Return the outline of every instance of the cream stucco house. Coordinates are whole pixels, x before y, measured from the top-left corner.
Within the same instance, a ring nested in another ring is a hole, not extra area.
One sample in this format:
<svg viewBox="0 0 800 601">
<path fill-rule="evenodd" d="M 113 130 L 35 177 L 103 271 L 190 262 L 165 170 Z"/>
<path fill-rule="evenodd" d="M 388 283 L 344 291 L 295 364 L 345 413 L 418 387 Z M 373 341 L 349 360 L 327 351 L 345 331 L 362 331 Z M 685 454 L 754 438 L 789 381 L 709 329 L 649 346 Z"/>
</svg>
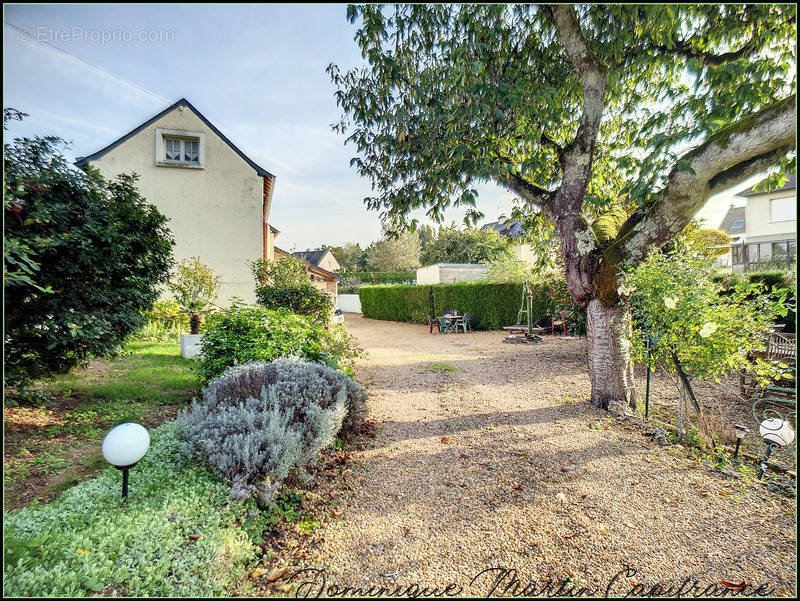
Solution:
<svg viewBox="0 0 800 601">
<path fill-rule="evenodd" d="M 714 266 L 738 272 L 756 269 L 782 268 L 791 268 L 796 262 L 796 179 L 794 174 L 788 174 L 786 183 L 779 189 L 769 192 L 757 192 L 753 188 L 739 195 L 747 201 L 744 206 L 731 206 L 720 227 L 733 238 L 732 250 L 718 259 Z"/>
<path fill-rule="evenodd" d="M 101 150 L 76 162 L 80 168 L 91 164 L 107 179 L 126 172 L 139 174 L 137 186 L 143 196 L 167 217 L 176 242 L 174 253 L 176 260 L 197 257 L 221 276 L 219 303 L 226 306 L 232 296 L 254 303 L 254 286 L 249 261 L 263 257 L 274 260 L 274 239 L 278 231 L 268 223 L 275 181 L 275 176 L 249 158 L 184 98 Z"/>
</svg>

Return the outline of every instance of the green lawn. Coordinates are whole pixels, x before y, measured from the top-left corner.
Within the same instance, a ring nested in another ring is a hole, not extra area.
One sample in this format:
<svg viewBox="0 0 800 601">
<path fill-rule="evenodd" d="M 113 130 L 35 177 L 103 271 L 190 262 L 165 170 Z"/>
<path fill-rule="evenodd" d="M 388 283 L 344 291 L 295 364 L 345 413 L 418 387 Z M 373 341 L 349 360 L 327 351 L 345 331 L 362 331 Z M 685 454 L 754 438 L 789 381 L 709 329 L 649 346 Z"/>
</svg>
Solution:
<svg viewBox="0 0 800 601">
<path fill-rule="evenodd" d="M 12 507 L 24 505 L 35 499 L 46 501 L 56 496 L 65 488 L 97 473 L 105 464 L 100 454 L 100 441 L 110 428 L 120 423 L 134 421 L 151 428 L 175 417 L 177 411 L 199 393 L 198 381 L 190 369 L 192 362 L 181 358 L 179 344 L 135 341 L 128 344 L 119 357 L 95 360 L 87 367 L 42 383 L 41 388 L 53 395 L 53 401 L 42 407 L 7 407 L 4 414 L 6 467 L 4 476 L 6 504 Z"/>
<path fill-rule="evenodd" d="M 197 380 L 190 370 L 191 361 L 181 358 L 179 345 L 170 343 L 142 342 L 131 342 L 119 357 L 94 364 L 89 370 L 80 370 L 67 375 L 59 376 L 44 386 L 47 390 L 58 396 L 77 396 L 87 399 L 112 399 L 118 401 L 142 401 L 158 404 L 173 404 L 183 402 L 197 392 Z"/>
</svg>

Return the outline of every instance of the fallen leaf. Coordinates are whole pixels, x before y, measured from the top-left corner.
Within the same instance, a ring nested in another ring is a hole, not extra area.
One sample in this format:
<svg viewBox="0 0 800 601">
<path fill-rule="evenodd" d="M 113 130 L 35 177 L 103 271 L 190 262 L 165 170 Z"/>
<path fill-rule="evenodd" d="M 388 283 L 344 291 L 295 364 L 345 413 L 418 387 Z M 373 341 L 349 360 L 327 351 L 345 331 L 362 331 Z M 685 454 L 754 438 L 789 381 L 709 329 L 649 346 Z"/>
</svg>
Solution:
<svg viewBox="0 0 800 601">
<path fill-rule="evenodd" d="M 724 586 L 732 590 L 739 592 L 745 588 L 747 584 L 746 580 L 743 580 L 738 583 L 734 583 L 726 580 L 721 580 L 720 583 Z"/>
<path fill-rule="evenodd" d="M 451 440 L 449 437 L 445 436 L 442 437 L 441 438 L 441 442 L 445 444 L 449 444 L 451 441 Z"/>
<path fill-rule="evenodd" d="M 188 539 L 193 541 L 198 540 L 201 536 L 201 534 L 193 534 L 188 536 Z"/>
<path fill-rule="evenodd" d="M 597 525 L 597 529 L 599 533 L 606 535 L 610 534 L 609 533 L 605 524 L 604 523 L 600 523 L 598 524 Z"/>
<path fill-rule="evenodd" d="M 278 567 L 274 568 L 268 573 L 266 577 L 266 581 L 271 582 L 276 580 L 282 576 L 286 572 L 288 568 L 284 566 L 285 567 Z"/>
</svg>

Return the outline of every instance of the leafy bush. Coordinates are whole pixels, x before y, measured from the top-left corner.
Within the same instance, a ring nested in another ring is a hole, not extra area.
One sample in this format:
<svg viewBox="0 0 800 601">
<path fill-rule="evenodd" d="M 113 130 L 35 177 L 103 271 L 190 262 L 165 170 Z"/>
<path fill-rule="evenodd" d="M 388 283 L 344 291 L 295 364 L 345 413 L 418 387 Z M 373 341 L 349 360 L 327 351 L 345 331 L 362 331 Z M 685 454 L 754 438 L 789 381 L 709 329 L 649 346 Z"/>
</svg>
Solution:
<svg viewBox="0 0 800 601">
<path fill-rule="evenodd" d="M 496 260 L 503 256 L 513 256 L 510 240 L 493 229 L 482 230 L 471 228 L 460 230 L 455 226 L 440 228 L 437 237 L 426 245 L 421 257 L 421 265 L 429 265 L 440 263 L 484 263 Z"/>
<path fill-rule="evenodd" d="M 251 541 L 237 522 L 247 522 L 255 504 L 228 503 L 229 489 L 207 470 L 189 465 L 178 450 L 182 444 L 174 423 L 167 423 L 151 432 L 152 442 L 148 452 L 132 471 L 130 495 L 126 505 L 121 502 L 121 477 L 119 471 L 110 467 L 98 477 L 70 488 L 58 499 L 47 505 L 34 505 L 10 512 L 4 518 L 4 594 L 9 597 L 32 596 L 89 596 L 109 585 L 119 587 L 124 596 L 208 596 L 225 594 L 227 587 L 245 580 L 245 564 L 254 557 Z"/>
<path fill-rule="evenodd" d="M 230 308 L 216 313 L 207 319 L 201 345 L 202 352 L 196 367 L 199 377 L 206 382 L 223 374 L 227 368 L 251 361 L 270 361 L 277 358 L 294 356 L 314 360 L 323 360 L 332 364 L 345 367 L 360 353 L 358 348 L 343 326 L 324 326 L 313 322 L 307 317 L 295 314 L 286 309 L 272 310 L 254 305 L 247 305 L 235 298 Z"/>
<path fill-rule="evenodd" d="M 361 287 L 358 291 L 362 312 L 365 317 L 386 320 L 416 323 L 427 323 L 426 314 L 433 314 L 431 286 L 427 285 L 420 286 L 402 285 L 379 285 Z"/>
<path fill-rule="evenodd" d="M 279 287 L 259 286 L 256 291 L 257 303 L 269 309 L 277 309 L 286 308 L 296 314 L 308 316 L 321 323 L 328 323 L 331 317 L 333 306 L 331 298 L 309 283 L 296 286 Z"/>
<path fill-rule="evenodd" d="M 189 328 L 189 316 L 181 310 L 180 305 L 174 300 L 158 300 L 150 310 L 145 312 L 146 322 L 142 328 L 135 335 L 138 340 L 155 341 L 177 341 L 181 332 Z"/>
<path fill-rule="evenodd" d="M 333 305 L 330 297 L 310 283 L 306 266 L 296 258 L 289 256 L 282 256 L 277 262 L 261 258 L 250 265 L 256 282 L 256 297 L 259 304 L 269 309 L 286 308 L 297 314 L 309 316 L 322 323 L 329 323 L 332 313 Z"/>
<path fill-rule="evenodd" d="M 360 288 L 367 285 L 371 285 L 391 283 L 410 284 L 416 280 L 416 271 L 410 271 L 380 272 L 375 271 L 371 272 L 361 271 L 358 272 L 350 271 L 344 274 L 342 279 L 339 283 L 338 290 L 340 294 L 357 294 Z"/>
<path fill-rule="evenodd" d="M 136 176 L 120 175 L 113 181 L 105 181 L 94 168 L 83 172 L 75 170 L 59 152 L 60 141 L 55 138 L 18 139 L 5 146 L 4 232 L 6 251 L 4 255 L 5 327 L 5 379 L 14 386 L 55 373 L 63 373 L 90 358 L 116 352 L 126 338 L 145 323 L 145 312 L 159 296 L 159 289 L 169 275 L 172 241 L 166 218 L 142 198 L 135 187 Z"/>
<path fill-rule="evenodd" d="M 770 292 L 774 290 L 786 289 L 788 292 L 785 305 L 787 310 L 786 315 L 776 316 L 775 323 L 785 325 L 784 331 L 791 333 L 796 332 L 796 299 L 795 295 L 796 283 L 796 277 L 794 272 L 778 270 L 757 272 L 716 274 L 712 276 L 713 281 L 722 285 L 722 294 L 728 294 L 743 283 L 763 284 L 765 291 Z"/>
<path fill-rule="evenodd" d="M 356 382 L 339 372 L 319 363 L 281 359 L 269 363 L 253 362 L 231 368 L 204 389 L 202 402 L 194 401 L 190 410 L 181 412 L 178 419 L 179 428 L 187 442 L 186 451 L 204 458 L 232 483 L 232 495 L 239 499 L 255 492 L 263 501 L 271 501 L 281 481 L 291 475 L 306 475 L 305 469 L 316 461 L 319 451 L 333 444 L 340 429 L 351 433 L 362 423 L 366 412 L 366 393 Z"/>
<path fill-rule="evenodd" d="M 182 311 L 189 316 L 190 333 L 194 335 L 199 334 L 202 316 L 212 311 L 219 292 L 219 278 L 210 267 L 200 262 L 196 256 L 190 259 L 184 259 L 177 267 L 174 277 L 169 281 L 168 285 Z"/>
<path fill-rule="evenodd" d="M 621 296 L 628 296 L 636 323 L 647 328 L 651 336 L 657 340 L 648 363 L 642 334 L 634 337 L 633 354 L 636 359 L 651 366 L 662 364 L 673 372 L 676 368 L 672 358 L 677 358 L 688 373 L 697 378 L 717 378 L 727 371 L 749 367 L 744 353 L 761 346 L 776 316 L 785 312 L 786 289 L 776 290 L 769 294 L 763 294 L 763 285 L 742 281 L 726 291 L 714 279 L 714 272 L 707 260 L 700 256 L 677 252 L 673 254 L 654 252 L 625 278 Z"/>
<path fill-rule="evenodd" d="M 417 323 L 427 323 L 426 315 L 441 315 L 446 309 L 456 309 L 460 313 L 470 312 L 472 325 L 476 329 L 494 330 L 516 323 L 522 300 L 522 283 L 464 282 L 462 283 L 413 286 L 372 286 L 360 288 L 359 294 L 363 316 L 370 318 Z M 534 293 L 533 320 L 550 318 L 554 309 L 556 298 L 550 289 L 550 284 L 546 281 L 532 283 Z"/>
</svg>

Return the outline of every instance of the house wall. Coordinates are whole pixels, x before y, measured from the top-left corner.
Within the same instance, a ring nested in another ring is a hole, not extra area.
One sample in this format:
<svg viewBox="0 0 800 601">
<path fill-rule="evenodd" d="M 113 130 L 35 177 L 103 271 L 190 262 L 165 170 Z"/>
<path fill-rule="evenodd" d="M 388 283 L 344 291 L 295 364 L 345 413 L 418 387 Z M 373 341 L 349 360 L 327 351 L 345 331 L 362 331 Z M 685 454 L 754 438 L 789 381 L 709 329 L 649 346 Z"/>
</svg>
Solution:
<svg viewBox="0 0 800 601">
<path fill-rule="evenodd" d="M 340 265 L 331 252 L 327 252 L 319 263 L 319 267 L 328 271 L 334 272 L 340 269 Z"/>
<path fill-rule="evenodd" d="M 439 264 L 421 267 L 416 270 L 416 280 L 418 285 L 433 284 L 439 283 Z"/>
<path fill-rule="evenodd" d="M 518 244 L 511 247 L 518 261 L 522 261 L 531 264 L 536 261 L 537 256 L 532 246 L 528 244 Z"/>
<path fill-rule="evenodd" d="M 334 279 L 328 279 L 318 274 L 312 273 L 309 275 L 314 277 L 311 281 L 312 285 L 323 292 L 327 293 L 333 298 L 333 302 L 336 303 L 337 299 L 338 285 L 338 280 Z"/>
<path fill-rule="evenodd" d="M 219 303 L 226 306 L 234 295 L 250 302 L 255 302 L 254 285 L 248 262 L 263 256 L 263 230 L 264 190 L 263 179 L 255 171 L 188 108 L 177 107 L 154 123 L 91 163 L 107 178 L 123 173 L 136 172 L 140 177 L 136 185 L 144 197 L 167 217 L 176 242 L 173 252 L 177 261 L 196 256 L 221 276 Z M 156 166 L 156 128 L 205 133 L 206 143 L 205 169 Z"/>
<path fill-rule="evenodd" d="M 743 242 L 735 244 L 730 252 L 717 259 L 714 265 L 719 269 L 740 272 L 758 267 L 759 263 L 768 262 L 770 257 L 774 257 L 772 250 L 772 243 L 796 240 L 796 219 L 784 220 L 773 219 L 773 202 L 786 209 L 793 209 L 796 205 L 796 190 L 790 190 L 778 190 L 772 193 L 749 196 L 745 208 Z M 734 260 L 734 252 L 738 252 L 739 259 Z M 746 262 L 741 261 L 746 255 Z"/>
<path fill-rule="evenodd" d="M 483 278 L 489 268 L 483 264 L 449 264 L 443 263 L 417 269 L 417 285 L 427 284 L 450 283 L 470 281 L 475 281 Z"/>
<path fill-rule="evenodd" d="M 360 298 L 358 294 L 340 294 L 338 297 L 338 307 L 345 313 L 362 313 Z"/>
<path fill-rule="evenodd" d="M 768 240 L 796 239 L 796 219 L 788 221 L 773 221 L 771 213 L 771 201 L 773 200 L 786 206 L 794 206 L 796 202 L 796 194 L 777 191 L 775 193 L 753 196 L 748 199 L 745 211 L 746 242 L 756 242 Z"/>
</svg>

